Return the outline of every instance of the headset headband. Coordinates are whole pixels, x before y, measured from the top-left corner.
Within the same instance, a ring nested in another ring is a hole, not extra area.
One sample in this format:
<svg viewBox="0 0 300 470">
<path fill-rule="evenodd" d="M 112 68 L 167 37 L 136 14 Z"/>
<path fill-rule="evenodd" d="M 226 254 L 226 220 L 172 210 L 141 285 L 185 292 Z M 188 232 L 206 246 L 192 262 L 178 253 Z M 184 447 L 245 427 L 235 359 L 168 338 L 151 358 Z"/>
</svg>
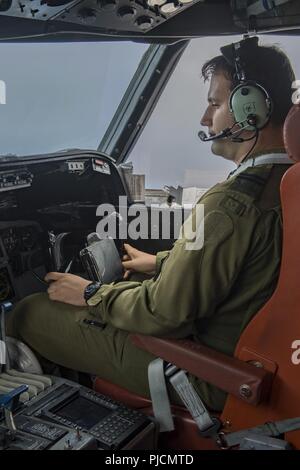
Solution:
<svg viewBox="0 0 300 470">
<path fill-rule="evenodd" d="M 247 80 L 245 68 L 245 62 L 244 58 L 248 56 L 255 56 L 255 51 L 258 47 L 258 37 L 250 37 L 252 38 L 247 38 L 235 43 L 221 47 L 220 50 L 225 59 L 229 64 L 235 68 L 237 82 L 241 83 Z"/>
</svg>

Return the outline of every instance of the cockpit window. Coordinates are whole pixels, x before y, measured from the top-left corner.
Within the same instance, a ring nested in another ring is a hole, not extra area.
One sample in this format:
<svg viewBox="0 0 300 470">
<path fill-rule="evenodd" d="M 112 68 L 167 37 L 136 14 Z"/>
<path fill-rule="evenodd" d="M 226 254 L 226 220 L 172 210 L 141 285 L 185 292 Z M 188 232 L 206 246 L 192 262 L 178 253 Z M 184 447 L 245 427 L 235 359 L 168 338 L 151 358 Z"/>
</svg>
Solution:
<svg viewBox="0 0 300 470">
<path fill-rule="evenodd" d="M 207 106 L 207 95 L 209 82 L 203 83 L 201 76 L 201 66 L 209 59 L 220 54 L 220 47 L 238 40 L 240 36 L 226 36 L 222 37 L 204 37 L 191 40 L 176 67 L 138 141 L 128 158 L 132 163 L 133 173 L 145 175 L 146 190 L 150 188 L 160 190 L 166 186 L 170 187 L 197 188 L 205 190 L 209 187 L 225 179 L 230 171 L 236 166 L 230 161 L 212 154 L 211 149 L 211 142 L 204 143 L 197 137 L 200 130 L 208 132 L 207 127 L 202 127 L 200 121 Z M 260 44 L 277 45 L 289 56 L 297 79 L 296 88 L 300 88 L 300 65 L 297 38 L 277 35 L 261 36 Z M 291 106 L 292 96 L 298 92 L 291 89 Z"/>
<path fill-rule="evenodd" d="M 77 42 L 73 43 L 37 43 L 0 44 L 1 67 L 0 72 L 0 111 L 1 133 L 0 156 L 19 156 L 51 153 L 66 149 L 91 149 L 96 150 L 148 46 L 131 42 L 110 42 L 84 43 Z"/>
</svg>

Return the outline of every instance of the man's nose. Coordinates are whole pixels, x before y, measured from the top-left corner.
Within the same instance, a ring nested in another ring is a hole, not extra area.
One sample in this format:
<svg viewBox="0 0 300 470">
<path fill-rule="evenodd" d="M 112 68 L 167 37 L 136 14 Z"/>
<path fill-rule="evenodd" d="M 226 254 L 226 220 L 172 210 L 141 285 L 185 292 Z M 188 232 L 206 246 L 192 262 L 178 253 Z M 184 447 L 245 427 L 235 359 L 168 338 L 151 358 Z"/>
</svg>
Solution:
<svg viewBox="0 0 300 470">
<path fill-rule="evenodd" d="M 207 108 L 200 121 L 201 125 L 205 127 L 211 127 L 212 121 L 212 120 L 209 113 L 209 109 Z"/>
</svg>

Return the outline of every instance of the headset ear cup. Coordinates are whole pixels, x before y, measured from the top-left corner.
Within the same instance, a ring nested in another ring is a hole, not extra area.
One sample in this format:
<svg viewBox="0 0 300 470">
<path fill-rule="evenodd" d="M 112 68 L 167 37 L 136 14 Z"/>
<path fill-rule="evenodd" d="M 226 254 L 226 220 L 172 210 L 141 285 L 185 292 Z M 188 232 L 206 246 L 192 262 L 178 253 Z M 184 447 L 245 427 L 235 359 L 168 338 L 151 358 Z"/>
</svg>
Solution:
<svg viewBox="0 0 300 470">
<path fill-rule="evenodd" d="M 251 131 L 261 129 L 266 126 L 269 121 L 272 111 L 272 103 L 268 94 L 264 88 L 255 82 L 246 82 L 237 86 L 232 92 L 229 99 L 229 108 L 232 113 L 235 120 L 242 128 L 245 127 Z"/>
</svg>

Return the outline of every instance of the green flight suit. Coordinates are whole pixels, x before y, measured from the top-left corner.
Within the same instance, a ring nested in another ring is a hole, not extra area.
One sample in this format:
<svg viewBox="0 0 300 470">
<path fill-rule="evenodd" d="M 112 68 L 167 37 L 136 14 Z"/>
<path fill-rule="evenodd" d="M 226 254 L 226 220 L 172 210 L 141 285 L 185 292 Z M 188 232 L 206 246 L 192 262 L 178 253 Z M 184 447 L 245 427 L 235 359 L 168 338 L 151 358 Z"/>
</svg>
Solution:
<svg viewBox="0 0 300 470">
<path fill-rule="evenodd" d="M 279 188 L 281 178 L 289 165 L 270 164 L 249 168 L 206 192 L 199 202 L 204 205 L 204 245 L 196 249 L 186 250 L 186 238 L 178 239 L 171 251 L 158 253 L 156 275 L 151 279 L 140 282 L 127 281 L 102 286 L 86 307 L 80 308 L 49 300 L 47 294 L 36 294 L 21 301 L 11 314 L 7 333 L 22 340 L 47 359 L 66 367 L 99 376 L 148 397 L 147 365 L 154 357 L 132 345 L 128 338 L 128 332 L 133 332 L 172 338 L 191 338 L 226 354 L 232 355 L 241 333 L 250 320 L 265 303 L 274 291 L 279 274 L 282 240 L 282 227 Z M 190 377 L 198 392 L 211 409 L 219 410 L 223 407 L 226 395 L 218 389 L 198 379 Z M 179 400 L 173 392 L 172 400 Z"/>
</svg>

